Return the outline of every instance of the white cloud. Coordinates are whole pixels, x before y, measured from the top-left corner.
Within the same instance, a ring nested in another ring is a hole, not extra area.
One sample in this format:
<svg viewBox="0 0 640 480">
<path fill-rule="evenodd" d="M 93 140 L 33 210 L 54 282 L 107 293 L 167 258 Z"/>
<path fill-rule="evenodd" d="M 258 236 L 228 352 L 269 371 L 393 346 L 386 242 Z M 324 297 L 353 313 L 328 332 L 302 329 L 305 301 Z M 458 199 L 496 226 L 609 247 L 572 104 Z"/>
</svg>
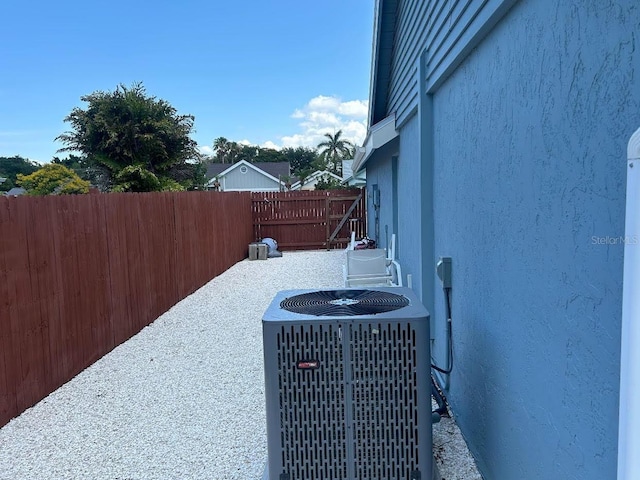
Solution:
<svg viewBox="0 0 640 480">
<path fill-rule="evenodd" d="M 315 97 L 309 101 L 306 108 L 317 111 L 333 111 L 338 110 L 341 102 L 339 98 L 334 96 L 329 97 L 320 95 L 320 96 Z"/>
<path fill-rule="evenodd" d="M 325 133 L 333 134 L 339 130 L 342 130 L 344 138 L 357 145 L 361 145 L 366 135 L 366 121 L 368 110 L 368 102 L 363 100 L 342 101 L 338 96 L 319 96 L 312 98 L 304 107 L 296 109 L 290 117 L 300 120 L 299 125 L 302 131 L 291 135 L 280 137 L 280 144 L 284 147 L 296 147 L 301 146 L 314 147 L 324 140 Z"/>
<path fill-rule="evenodd" d="M 261 146 L 263 148 L 267 148 L 276 150 L 280 150 L 281 148 L 280 146 L 271 141 L 268 141 L 259 146 Z"/>
<path fill-rule="evenodd" d="M 298 120 L 299 131 L 276 139 L 263 142 L 260 146 L 264 148 L 269 148 L 279 150 L 285 147 L 315 147 L 326 139 L 325 134 L 333 134 L 342 129 L 342 137 L 358 146 L 363 144 L 367 132 L 366 125 L 368 109 L 368 100 L 356 100 L 344 101 L 336 96 L 327 96 L 319 95 L 308 101 L 306 105 L 293 111 L 291 118 Z M 200 146 L 200 151 L 204 154 L 213 155 L 213 149 L 208 146 Z M 246 139 L 237 142 L 244 145 L 256 145 Z"/>
<path fill-rule="evenodd" d="M 214 152 L 212 147 L 210 146 L 200 146 L 199 144 L 198 149 L 199 149 L 201 154 L 209 156 L 212 156 Z"/>
<path fill-rule="evenodd" d="M 339 111 L 342 115 L 349 116 L 357 118 L 366 118 L 368 111 L 368 101 L 356 100 L 342 103 L 339 106 Z"/>
</svg>

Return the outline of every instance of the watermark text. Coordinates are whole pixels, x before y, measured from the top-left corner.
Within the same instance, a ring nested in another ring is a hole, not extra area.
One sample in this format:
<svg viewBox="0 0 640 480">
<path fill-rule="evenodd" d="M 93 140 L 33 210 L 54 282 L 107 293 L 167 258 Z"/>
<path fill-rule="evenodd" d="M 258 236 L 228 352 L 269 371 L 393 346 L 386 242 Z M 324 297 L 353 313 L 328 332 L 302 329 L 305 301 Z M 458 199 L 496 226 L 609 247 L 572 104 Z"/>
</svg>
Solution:
<svg viewBox="0 0 640 480">
<path fill-rule="evenodd" d="M 595 235 L 591 237 L 591 243 L 594 245 L 636 245 L 640 244 L 640 235 L 620 236 L 595 236 Z"/>
</svg>

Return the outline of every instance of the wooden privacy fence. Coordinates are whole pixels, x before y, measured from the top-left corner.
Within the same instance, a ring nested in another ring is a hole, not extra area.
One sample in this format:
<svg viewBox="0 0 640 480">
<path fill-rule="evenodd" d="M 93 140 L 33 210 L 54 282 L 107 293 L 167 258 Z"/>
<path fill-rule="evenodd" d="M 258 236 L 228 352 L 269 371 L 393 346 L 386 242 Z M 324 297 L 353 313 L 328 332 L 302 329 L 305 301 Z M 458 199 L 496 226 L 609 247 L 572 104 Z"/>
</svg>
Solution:
<svg viewBox="0 0 640 480">
<path fill-rule="evenodd" d="M 249 193 L 184 192 L 178 193 L 122 194 L 0 198 L 0 426 L 34 404 L 151 322 L 177 302 L 246 256 L 248 244 L 252 239 L 251 197 Z"/>
<path fill-rule="evenodd" d="M 266 237 L 274 238 L 282 250 L 294 250 L 332 248 L 345 248 L 350 238 L 351 231 L 355 231 L 358 239 L 366 235 L 366 197 L 364 189 L 354 190 L 302 191 L 288 192 L 252 192 L 252 203 L 254 230 L 254 237 L 256 241 Z"/>
</svg>

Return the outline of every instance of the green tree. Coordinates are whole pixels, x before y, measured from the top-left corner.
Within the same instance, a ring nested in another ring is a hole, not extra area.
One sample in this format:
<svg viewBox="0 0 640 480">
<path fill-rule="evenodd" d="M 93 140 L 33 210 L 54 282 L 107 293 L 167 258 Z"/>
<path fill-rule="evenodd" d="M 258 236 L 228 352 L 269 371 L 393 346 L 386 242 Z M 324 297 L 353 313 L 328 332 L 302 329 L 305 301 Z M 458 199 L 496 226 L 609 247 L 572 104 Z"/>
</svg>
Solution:
<svg viewBox="0 0 640 480">
<path fill-rule="evenodd" d="M 308 178 L 313 172 L 311 169 L 304 169 L 306 170 L 299 171 L 296 175 L 298 178 L 301 187 L 305 185 Z"/>
<path fill-rule="evenodd" d="M 239 161 L 239 157 L 240 145 L 236 142 L 230 141 L 224 137 L 218 137 L 213 141 L 214 156 L 212 160 L 213 163 L 227 163 L 231 164 Z"/>
<path fill-rule="evenodd" d="M 305 147 L 286 147 L 281 150 L 281 154 L 283 158 L 283 161 L 288 161 L 291 167 L 292 172 L 299 177 L 300 177 L 303 172 L 308 172 L 307 175 L 318 169 L 322 169 L 319 164 L 318 153 L 316 149 Z"/>
<path fill-rule="evenodd" d="M 86 156 L 89 165 L 103 167 L 110 177 L 109 181 L 117 187 L 119 181 L 127 183 L 124 179 L 127 175 L 118 176 L 127 167 L 140 167 L 135 169 L 130 169 L 129 173 L 146 171 L 154 175 L 163 184 L 171 184 L 162 179 L 171 179 L 171 172 L 177 167 L 191 161 L 200 159 L 195 141 L 190 138 L 194 124 L 194 117 L 190 115 L 178 115 L 177 110 L 164 100 L 148 96 L 142 83 L 135 83 L 130 88 L 120 85 L 112 92 L 97 91 L 80 99 L 88 104 L 86 109 L 74 108 L 64 121 L 71 123 L 72 129 L 56 138 L 66 146 L 59 151 L 76 151 Z"/>
<path fill-rule="evenodd" d="M 341 160 L 352 158 L 353 149 L 354 147 L 352 143 L 342 138 L 342 130 L 338 130 L 334 135 L 327 133 L 324 136 L 328 139 L 318 144 L 319 154 L 323 159 L 328 170 L 335 174 L 342 175 L 342 167 Z"/>
<path fill-rule="evenodd" d="M 81 156 L 71 154 L 66 158 L 61 159 L 55 155 L 51 161 L 52 164 L 59 164 L 64 166 L 76 172 L 80 176 L 82 177 L 82 174 L 88 165 L 86 158 Z"/>
<path fill-rule="evenodd" d="M 255 159 L 256 162 L 286 162 L 287 160 L 281 151 L 276 150 L 276 149 L 260 147 L 254 147 L 257 148 L 257 153 Z"/>
<path fill-rule="evenodd" d="M 261 162 L 289 162 L 291 169 L 292 177 L 298 177 L 304 185 L 305 180 L 312 173 L 317 170 L 324 170 L 326 167 L 324 160 L 320 158 L 316 149 L 307 147 L 287 147 L 279 150 L 251 145 L 246 145 L 231 141 L 224 137 L 218 137 L 213 141 L 214 155 L 209 161 L 212 163 L 227 163 L 232 164 L 242 160 L 252 163 Z M 343 144 L 346 141 L 340 140 Z"/>
<path fill-rule="evenodd" d="M 72 170 L 60 164 L 48 164 L 29 175 L 17 174 L 17 183 L 25 189 L 29 195 L 71 194 L 79 194 L 88 193 L 90 185 L 88 181 L 83 180 Z"/>
<path fill-rule="evenodd" d="M 288 161 L 277 149 L 265 148 L 254 145 L 246 145 L 234 141 L 230 141 L 224 137 L 217 137 L 213 143 L 214 155 L 210 162 L 215 163 L 226 163 L 233 164 L 238 162 L 244 160 L 250 163 L 263 162 L 273 162 Z"/>
<path fill-rule="evenodd" d="M 90 182 L 89 183 L 103 192 L 109 191 L 113 186 L 113 180 L 111 172 L 107 167 L 88 160 L 87 157 L 71 154 L 66 158 L 61 159 L 58 157 L 53 157 L 51 163 L 64 165 L 74 171 L 81 178 Z"/>
<path fill-rule="evenodd" d="M 326 175 L 322 177 L 316 182 L 315 189 L 318 190 L 327 190 L 340 189 L 344 188 L 339 179 L 335 179 L 335 178 L 325 174 Z"/>
<path fill-rule="evenodd" d="M 206 177 L 207 165 L 204 161 L 195 161 L 191 162 L 186 162 L 172 168 L 170 172 L 170 178 L 179 183 L 185 190 L 204 190 L 207 179 Z"/>
<path fill-rule="evenodd" d="M 0 191 L 7 191 L 16 186 L 17 174 L 28 175 L 34 172 L 40 168 L 40 165 L 28 159 L 18 156 L 14 156 L 12 157 L 0 157 L 0 177 L 7 179 L 0 184 Z"/>
<path fill-rule="evenodd" d="M 153 173 L 147 170 L 140 165 L 129 165 L 116 174 L 116 184 L 113 188 L 113 192 L 143 192 L 162 191 L 162 185 L 158 177 Z"/>
</svg>

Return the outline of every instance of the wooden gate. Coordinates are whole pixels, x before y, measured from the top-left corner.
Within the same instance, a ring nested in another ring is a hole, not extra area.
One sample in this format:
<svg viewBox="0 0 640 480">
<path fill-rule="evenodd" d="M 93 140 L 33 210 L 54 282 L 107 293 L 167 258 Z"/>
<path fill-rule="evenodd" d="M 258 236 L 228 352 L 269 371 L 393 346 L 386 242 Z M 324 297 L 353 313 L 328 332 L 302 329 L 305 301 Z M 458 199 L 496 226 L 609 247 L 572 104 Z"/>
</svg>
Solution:
<svg viewBox="0 0 640 480">
<path fill-rule="evenodd" d="M 252 192 L 252 203 L 255 241 L 268 237 L 276 239 L 280 250 L 305 250 L 339 248 L 345 248 L 350 239 L 351 232 L 355 230 L 357 239 L 366 235 L 366 195 L 364 189 L 342 190 L 277 192 Z"/>
</svg>

